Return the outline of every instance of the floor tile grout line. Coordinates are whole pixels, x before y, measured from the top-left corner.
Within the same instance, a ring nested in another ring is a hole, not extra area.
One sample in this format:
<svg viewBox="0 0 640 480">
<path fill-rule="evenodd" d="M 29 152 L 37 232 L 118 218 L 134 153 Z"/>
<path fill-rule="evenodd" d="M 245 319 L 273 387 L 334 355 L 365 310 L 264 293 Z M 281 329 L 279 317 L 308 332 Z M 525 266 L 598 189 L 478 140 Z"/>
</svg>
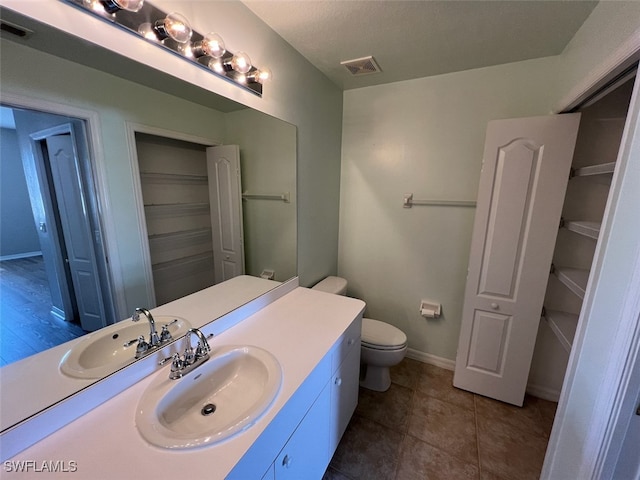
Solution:
<svg viewBox="0 0 640 480">
<path fill-rule="evenodd" d="M 474 414 L 474 418 L 476 430 L 476 446 L 478 465 L 478 473 L 480 480 L 482 477 L 482 468 L 480 442 L 479 428 L 476 401 L 476 397 L 475 393 L 473 396 Z"/>
<path fill-rule="evenodd" d="M 398 455 L 394 472 L 393 478 L 394 480 L 398 480 L 399 472 L 401 463 L 400 461 L 402 457 L 403 450 L 408 433 L 404 433 L 402 439 L 400 443 L 400 450 L 398 453 Z"/>
<path fill-rule="evenodd" d="M 475 414 L 475 395 L 472 394 L 474 404 L 473 408 L 467 408 L 461 405 L 445 400 L 441 399 L 434 395 L 430 395 L 425 392 L 420 391 L 416 381 L 416 387 L 412 389 L 409 387 L 413 392 L 409 412 L 407 423 L 415 416 L 413 412 L 418 395 L 421 393 L 430 398 L 432 398 L 452 406 L 466 410 L 472 410 L 474 413 L 474 421 L 476 424 L 476 447 L 478 452 L 477 422 Z M 404 434 L 403 443 L 408 436 L 431 447 L 463 463 L 473 465 L 468 460 L 459 456 L 428 441 L 414 435 L 409 432 L 409 425 L 407 424 L 406 432 Z M 479 472 L 479 455 L 476 455 L 478 470 Z"/>
<path fill-rule="evenodd" d="M 415 402 L 416 401 L 417 383 L 417 378 L 413 383 L 413 387 L 409 386 L 411 393 L 411 400 L 409 406 L 408 413 L 404 430 L 398 453 L 396 465 L 393 477 L 394 480 L 398 480 L 400 469 L 403 450 L 405 446 L 406 440 L 408 436 L 409 424 L 412 414 Z M 418 378 L 419 378 L 422 369 L 421 365 L 419 369 Z"/>
</svg>

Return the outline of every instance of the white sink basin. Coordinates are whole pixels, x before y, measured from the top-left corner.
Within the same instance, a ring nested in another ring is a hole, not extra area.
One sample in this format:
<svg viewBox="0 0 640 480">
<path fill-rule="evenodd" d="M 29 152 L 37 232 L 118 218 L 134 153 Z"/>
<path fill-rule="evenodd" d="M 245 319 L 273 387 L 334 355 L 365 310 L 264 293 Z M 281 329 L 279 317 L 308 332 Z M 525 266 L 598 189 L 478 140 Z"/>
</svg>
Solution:
<svg viewBox="0 0 640 480">
<path fill-rule="evenodd" d="M 141 397 L 136 414 L 136 425 L 142 436 L 151 444 L 168 449 L 186 449 L 212 445 L 241 432 L 253 425 L 268 409 L 278 394 L 282 381 L 281 366 L 272 354 L 256 346 L 229 346 L 213 351 L 210 359 L 180 379 L 170 381 L 168 368 L 161 371 Z"/>
<path fill-rule="evenodd" d="M 63 373 L 72 377 L 86 379 L 101 378 L 131 363 L 135 360 L 137 342 L 130 343 L 131 340 L 135 340 L 142 334 L 148 342 L 150 327 L 148 321 L 144 319 L 136 323 L 125 320 L 87 335 L 67 352 L 61 360 L 60 368 Z M 158 315 L 154 317 L 156 328 L 159 334 L 163 325 L 167 325 L 173 338 L 177 338 L 185 334 L 191 326 L 188 321 L 179 317 Z M 125 347 L 126 342 L 131 344 Z"/>
</svg>

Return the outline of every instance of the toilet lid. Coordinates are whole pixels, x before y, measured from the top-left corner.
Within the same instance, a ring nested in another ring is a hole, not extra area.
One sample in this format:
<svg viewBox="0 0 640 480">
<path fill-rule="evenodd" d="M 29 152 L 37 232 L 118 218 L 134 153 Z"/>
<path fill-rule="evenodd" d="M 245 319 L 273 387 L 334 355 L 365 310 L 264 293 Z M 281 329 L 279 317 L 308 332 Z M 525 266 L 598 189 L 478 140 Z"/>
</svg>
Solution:
<svg viewBox="0 0 640 480">
<path fill-rule="evenodd" d="M 362 336 L 361 340 L 363 344 L 371 345 L 374 347 L 403 347 L 407 343 L 407 338 L 404 332 L 397 328 L 385 322 L 367 318 L 363 318 L 362 327 Z"/>
</svg>

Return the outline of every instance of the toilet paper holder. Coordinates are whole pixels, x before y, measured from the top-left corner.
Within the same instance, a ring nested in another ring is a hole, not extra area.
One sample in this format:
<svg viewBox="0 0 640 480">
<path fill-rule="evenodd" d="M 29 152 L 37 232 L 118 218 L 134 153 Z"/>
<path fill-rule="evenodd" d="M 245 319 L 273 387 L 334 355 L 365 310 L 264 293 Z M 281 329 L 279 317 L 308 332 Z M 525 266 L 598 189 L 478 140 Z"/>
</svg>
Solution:
<svg viewBox="0 0 640 480">
<path fill-rule="evenodd" d="M 274 280 L 275 276 L 275 274 L 274 270 L 266 269 L 261 272 L 260 277 L 261 278 L 263 279 Z"/>
<path fill-rule="evenodd" d="M 429 318 L 439 318 L 441 314 L 441 304 L 427 300 L 422 300 L 420 306 L 420 313 L 422 317 Z"/>
</svg>

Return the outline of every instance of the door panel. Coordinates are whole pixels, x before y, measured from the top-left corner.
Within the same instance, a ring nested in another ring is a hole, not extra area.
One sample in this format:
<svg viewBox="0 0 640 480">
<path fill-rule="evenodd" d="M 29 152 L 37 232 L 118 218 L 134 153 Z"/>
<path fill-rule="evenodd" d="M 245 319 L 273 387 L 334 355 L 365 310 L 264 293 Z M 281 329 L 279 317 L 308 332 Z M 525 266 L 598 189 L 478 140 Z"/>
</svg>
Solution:
<svg viewBox="0 0 640 480">
<path fill-rule="evenodd" d="M 91 332 L 106 325 L 102 300 L 100 293 L 101 289 L 93 243 L 87 204 L 83 195 L 78 158 L 74 150 L 74 143 L 70 134 L 49 136 L 45 138 L 51 172 L 55 187 L 55 194 L 61 221 L 67 261 L 75 294 L 78 314 L 82 328 Z"/>
<path fill-rule="evenodd" d="M 531 188 L 539 166 L 540 147 L 519 139 L 508 145 L 499 149 L 495 176 L 493 184 L 487 233 L 479 293 L 512 298 L 515 290 L 515 285 L 520 275 L 520 258 L 522 241 L 530 216 L 530 206 Z"/>
<path fill-rule="evenodd" d="M 244 273 L 244 256 L 242 214 L 239 147 L 235 145 L 226 145 L 207 148 L 207 159 L 209 182 L 209 195 L 211 206 L 211 219 L 214 251 L 215 277 L 216 284 Z"/>
<path fill-rule="evenodd" d="M 512 317 L 483 311 L 477 310 L 474 317 L 474 322 L 472 328 L 472 336 L 468 363 L 468 367 L 499 375 L 503 372 L 505 356 L 506 346 L 508 342 L 509 328 Z"/>
<path fill-rule="evenodd" d="M 491 121 L 488 125 L 473 233 L 454 381 L 454 386 L 517 405 L 522 405 L 546 287 L 579 122 L 580 114 Z"/>
</svg>

